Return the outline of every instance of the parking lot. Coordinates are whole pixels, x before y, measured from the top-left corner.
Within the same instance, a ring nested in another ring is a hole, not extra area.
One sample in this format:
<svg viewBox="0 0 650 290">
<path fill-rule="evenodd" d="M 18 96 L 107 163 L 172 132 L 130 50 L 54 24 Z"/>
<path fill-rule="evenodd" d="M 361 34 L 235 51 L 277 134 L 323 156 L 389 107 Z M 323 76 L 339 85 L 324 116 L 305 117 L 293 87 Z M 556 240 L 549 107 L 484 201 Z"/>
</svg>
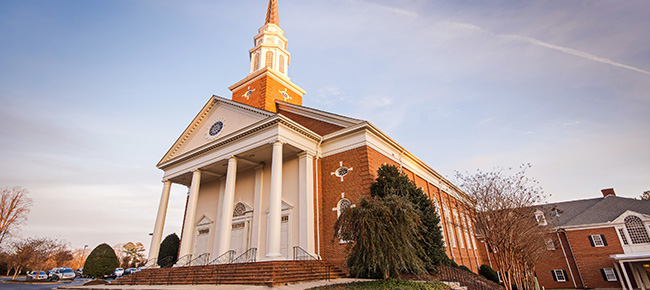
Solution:
<svg viewBox="0 0 650 290">
<path fill-rule="evenodd" d="M 47 290 L 55 288 L 64 285 L 79 285 L 84 283 L 90 280 L 85 278 L 75 278 L 73 282 L 68 281 L 64 282 L 43 282 L 25 283 L 25 276 L 20 276 L 16 282 L 11 281 L 11 277 L 6 277 L 2 276 L 4 277 L 0 277 L 0 288 L 4 290 L 6 289 L 17 290 Z"/>
</svg>

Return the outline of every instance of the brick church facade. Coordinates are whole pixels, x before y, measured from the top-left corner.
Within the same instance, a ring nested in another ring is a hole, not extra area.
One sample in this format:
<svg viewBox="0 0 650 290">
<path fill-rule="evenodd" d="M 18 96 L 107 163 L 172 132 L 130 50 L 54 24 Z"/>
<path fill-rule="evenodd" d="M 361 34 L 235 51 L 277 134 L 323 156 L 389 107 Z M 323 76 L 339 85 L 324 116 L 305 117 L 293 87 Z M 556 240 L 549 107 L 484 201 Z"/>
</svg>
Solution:
<svg viewBox="0 0 650 290">
<path fill-rule="evenodd" d="M 230 99 L 212 96 L 194 119 L 157 165 L 163 172 L 163 189 L 150 250 L 150 259 L 157 258 L 172 183 L 186 185 L 189 191 L 181 238 L 179 258 L 189 260 L 202 256 L 209 261 L 230 252 L 239 255 L 254 250 L 255 261 L 291 260 L 293 249 L 298 248 L 335 265 L 344 266 L 346 244 L 336 239 L 333 226 L 341 211 L 354 206 L 360 198 L 370 196 L 370 185 L 375 179 L 378 168 L 383 164 L 395 165 L 428 194 L 440 214 L 447 255 L 460 265 L 464 265 L 476 272 L 483 259 L 479 251 L 471 216 L 462 204 L 472 203 L 467 195 L 448 180 L 388 136 L 370 122 L 302 106 L 302 100 L 310 96 L 289 78 L 290 54 L 287 49 L 288 41 L 279 25 L 277 1 L 271 0 L 268 4 L 265 22 L 254 37 L 254 45 L 250 52 L 250 74 L 229 88 L 233 92 Z"/>
</svg>

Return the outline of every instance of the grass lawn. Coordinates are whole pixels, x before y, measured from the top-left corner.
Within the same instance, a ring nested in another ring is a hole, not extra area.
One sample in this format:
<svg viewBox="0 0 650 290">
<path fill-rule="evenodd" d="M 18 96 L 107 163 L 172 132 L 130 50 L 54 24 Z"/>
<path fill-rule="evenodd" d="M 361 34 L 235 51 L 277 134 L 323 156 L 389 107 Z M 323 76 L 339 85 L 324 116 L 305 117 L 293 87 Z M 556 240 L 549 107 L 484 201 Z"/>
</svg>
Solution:
<svg viewBox="0 0 650 290">
<path fill-rule="evenodd" d="M 450 287 L 439 281 L 418 282 L 406 280 L 389 279 L 387 280 L 381 280 L 365 282 L 357 282 L 333 285 L 311 288 L 315 290 L 342 290 L 346 289 L 359 290 L 367 289 L 386 290 L 398 289 L 403 290 L 448 290 Z"/>
</svg>

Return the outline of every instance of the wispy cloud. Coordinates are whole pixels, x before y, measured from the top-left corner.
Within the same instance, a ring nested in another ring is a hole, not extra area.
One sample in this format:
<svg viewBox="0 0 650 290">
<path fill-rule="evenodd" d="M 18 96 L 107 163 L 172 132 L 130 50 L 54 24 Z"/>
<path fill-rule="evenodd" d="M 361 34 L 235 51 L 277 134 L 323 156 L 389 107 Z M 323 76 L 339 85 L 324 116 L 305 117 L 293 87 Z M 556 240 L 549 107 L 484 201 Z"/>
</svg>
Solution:
<svg viewBox="0 0 650 290">
<path fill-rule="evenodd" d="M 549 43 L 535 38 L 513 34 L 496 34 L 473 24 L 458 22 L 445 22 L 442 24 L 455 28 L 492 35 L 502 39 L 526 43 L 570 54 L 588 60 L 610 65 L 621 68 L 630 70 L 644 74 L 650 75 L 650 71 L 648 71 L 632 66 L 620 63 L 607 58 L 597 56 L 590 53 L 562 46 Z"/>
</svg>

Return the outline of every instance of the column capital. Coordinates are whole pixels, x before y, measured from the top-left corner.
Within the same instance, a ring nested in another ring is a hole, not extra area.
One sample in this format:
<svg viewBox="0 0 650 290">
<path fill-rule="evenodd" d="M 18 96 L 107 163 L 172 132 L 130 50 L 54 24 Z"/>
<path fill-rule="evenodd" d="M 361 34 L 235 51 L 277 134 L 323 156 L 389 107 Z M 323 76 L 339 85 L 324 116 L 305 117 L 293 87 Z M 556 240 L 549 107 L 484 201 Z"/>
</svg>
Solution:
<svg viewBox="0 0 650 290">
<path fill-rule="evenodd" d="M 265 163 L 263 162 L 259 163 L 258 165 L 254 166 L 254 169 L 263 169 L 265 167 Z"/>
<path fill-rule="evenodd" d="M 297 156 L 300 158 L 311 157 L 311 158 L 315 157 L 315 153 L 311 151 L 306 150 L 298 153 Z"/>
</svg>

